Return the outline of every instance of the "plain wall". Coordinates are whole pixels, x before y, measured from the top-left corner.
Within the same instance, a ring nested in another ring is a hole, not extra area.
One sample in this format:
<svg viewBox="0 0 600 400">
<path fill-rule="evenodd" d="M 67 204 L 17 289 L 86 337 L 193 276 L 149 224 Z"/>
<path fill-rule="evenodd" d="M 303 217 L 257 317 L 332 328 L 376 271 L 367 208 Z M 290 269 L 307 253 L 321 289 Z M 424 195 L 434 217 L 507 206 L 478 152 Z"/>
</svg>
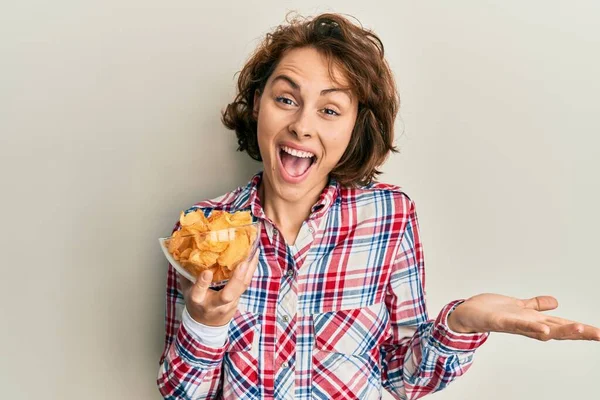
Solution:
<svg viewBox="0 0 600 400">
<path fill-rule="evenodd" d="M 235 94 L 235 75 L 263 35 L 283 21 L 288 9 L 311 15 L 324 10 L 352 14 L 380 35 L 398 82 L 402 102 L 396 142 L 402 151 L 388 159 L 381 180 L 402 186 L 417 204 L 425 250 L 429 310 L 432 317 L 449 301 L 487 291 L 520 297 L 551 293 L 562 303 L 554 314 L 600 326 L 598 239 L 600 192 L 599 94 L 600 90 L 600 7 L 596 1 L 417 2 L 413 1 L 224 1 L 220 2 L 127 0 L 86 2 L 61 0 L 4 2 L 0 9 L 0 151 L 2 244 L 0 397 L 8 399 L 159 399 L 155 384 L 162 345 L 166 264 L 156 238 L 168 235 L 181 210 L 202 199 L 211 198 L 244 183 L 260 166 L 236 151 L 235 135 L 220 124 L 220 111 Z M 471 371 L 432 398 L 451 400 L 595 399 L 600 367 L 600 342 L 543 342 L 495 333 L 477 353 Z"/>
</svg>

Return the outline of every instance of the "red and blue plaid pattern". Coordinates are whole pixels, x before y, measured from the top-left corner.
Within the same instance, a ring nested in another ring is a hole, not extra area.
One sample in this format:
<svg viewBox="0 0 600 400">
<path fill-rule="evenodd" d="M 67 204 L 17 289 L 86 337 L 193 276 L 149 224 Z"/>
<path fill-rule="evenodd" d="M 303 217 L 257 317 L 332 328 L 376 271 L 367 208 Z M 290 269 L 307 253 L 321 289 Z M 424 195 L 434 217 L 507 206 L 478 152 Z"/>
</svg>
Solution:
<svg viewBox="0 0 600 400">
<path fill-rule="evenodd" d="M 238 310 L 230 325 L 228 342 L 220 349 L 203 346 L 181 323 L 184 301 L 178 286 L 176 271 L 169 265 L 166 299 L 166 338 L 158 379 L 159 391 L 167 399 L 380 399 L 383 387 L 399 399 L 416 399 L 445 387 L 470 367 L 475 349 L 487 339 L 487 334 L 457 334 L 449 330 L 446 317 L 461 301 L 455 301 L 444 307 L 436 320 L 430 320 L 426 311 L 424 261 L 414 203 L 398 187 L 377 183 L 362 188 L 345 188 L 331 181 L 303 224 L 294 245 L 286 244 L 273 222 L 264 214 L 257 191 L 262 175 L 258 174 L 246 185 L 216 199 L 199 203 L 189 210 L 202 209 L 207 215 L 215 209 L 228 211 L 249 210 L 262 224 L 259 264 L 251 285 L 240 299 Z"/>
</svg>

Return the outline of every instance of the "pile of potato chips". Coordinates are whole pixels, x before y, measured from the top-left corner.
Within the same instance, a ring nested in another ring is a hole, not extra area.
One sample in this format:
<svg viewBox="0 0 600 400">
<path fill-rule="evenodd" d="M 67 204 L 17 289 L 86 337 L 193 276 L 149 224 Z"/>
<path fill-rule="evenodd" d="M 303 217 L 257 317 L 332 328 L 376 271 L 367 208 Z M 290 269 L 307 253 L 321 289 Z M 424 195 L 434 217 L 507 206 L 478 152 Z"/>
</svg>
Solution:
<svg viewBox="0 0 600 400">
<path fill-rule="evenodd" d="M 246 260 L 257 235 L 257 228 L 252 223 L 252 218 L 249 211 L 241 211 L 233 213 L 215 210 L 206 218 L 202 209 L 187 213 L 181 212 L 180 219 L 181 229 L 173 233 L 167 244 L 168 250 L 177 261 L 191 274 L 197 278 L 202 271 L 209 269 L 213 272 L 213 282 L 219 282 L 230 278 L 239 263 Z"/>
</svg>

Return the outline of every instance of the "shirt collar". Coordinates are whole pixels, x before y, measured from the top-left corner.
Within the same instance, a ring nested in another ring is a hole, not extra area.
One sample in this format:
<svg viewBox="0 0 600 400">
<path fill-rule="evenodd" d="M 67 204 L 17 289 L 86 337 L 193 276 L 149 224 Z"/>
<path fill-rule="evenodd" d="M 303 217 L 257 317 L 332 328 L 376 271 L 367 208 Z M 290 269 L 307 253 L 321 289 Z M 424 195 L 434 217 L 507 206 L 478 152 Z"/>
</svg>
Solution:
<svg viewBox="0 0 600 400">
<path fill-rule="evenodd" d="M 254 217 L 261 219 L 267 219 L 262 206 L 260 198 L 258 194 L 258 188 L 262 178 L 262 171 L 255 174 L 252 178 L 249 183 L 250 189 L 250 194 L 248 199 L 251 212 Z"/>
<path fill-rule="evenodd" d="M 329 182 L 320 195 L 318 200 L 312 207 L 309 219 L 316 219 L 320 218 L 327 213 L 338 197 L 340 192 L 340 185 L 335 179 L 330 178 Z M 262 179 L 263 172 L 261 171 L 252 177 L 249 183 L 250 189 L 250 194 L 248 200 L 250 209 L 253 215 L 258 218 L 269 220 L 265 214 L 260 199 L 258 192 L 258 188 Z"/>
<path fill-rule="evenodd" d="M 317 219 L 321 217 L 326 214 L 333 204 L 337 199 L 339 195 L 340 189 L 338 182 L 335 179 L 331 178 L 321 194 L 317 202 L 312 206 L 311 211 L 310 219 Z"/>
</svg>

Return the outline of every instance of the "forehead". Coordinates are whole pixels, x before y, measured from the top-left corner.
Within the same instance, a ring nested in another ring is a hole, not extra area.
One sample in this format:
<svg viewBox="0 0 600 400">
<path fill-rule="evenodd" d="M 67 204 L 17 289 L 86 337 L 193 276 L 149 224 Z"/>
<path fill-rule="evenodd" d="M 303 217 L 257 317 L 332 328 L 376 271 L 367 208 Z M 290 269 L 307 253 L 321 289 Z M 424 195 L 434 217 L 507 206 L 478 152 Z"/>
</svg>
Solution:
<svg viewBox="0 0 600 400">
<path fill-rule="evenodd" d="M 314 85 L 314 88 L 319 90 L 335 86 L 342 87 L 349 87 L 349 85 L 346 72 L 335 62 L 331 62 L 326 56 L 319 53 L 316 49 L 307 47 L 294 49 L 287 51 L 281 59 L 270 78 L 270 80 L 282 73 L 291 74 L 297 79 L 302 87 L 309 85 Z"/>
</svg>

